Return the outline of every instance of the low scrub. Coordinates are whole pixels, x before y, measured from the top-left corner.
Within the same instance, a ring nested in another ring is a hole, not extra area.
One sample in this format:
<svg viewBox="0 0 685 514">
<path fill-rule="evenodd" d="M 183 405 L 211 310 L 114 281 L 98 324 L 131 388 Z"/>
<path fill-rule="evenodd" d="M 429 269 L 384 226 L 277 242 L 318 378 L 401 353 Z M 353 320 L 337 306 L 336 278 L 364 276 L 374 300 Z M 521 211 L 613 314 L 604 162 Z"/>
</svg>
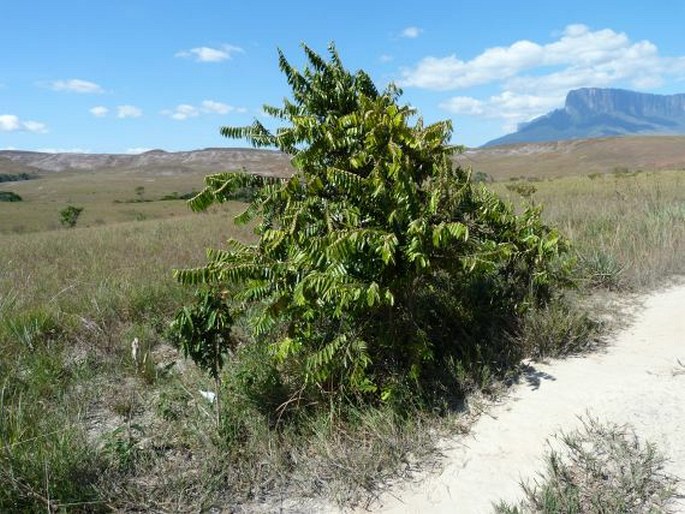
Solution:
<svg viewBox="0 0 685 514">
<path fill-rule="evenodd" d="M 665 459 L 653 444 L 641 442 L 631 429 L 613 424 L 603 424 L 591 418 L 583 421 L 582 429 L 558 437 L 561 448 L 550 452 L 546 458 L 546 468 L 539 478 L 523 484 L 524 499 L 518 506 L 501 502 L 495 509 L 496 514 L 557 514 L 650 513 L 667 512 L 677 496 L 676 487 L 678 480 L 664 472 Z"/>
<path fill-rule="evenodd" d="M 602 332 L 602 327 L 599 322 L 591 318 L 585 309 L 576 302 L 565 297 L 559 297 L 543 306 L 531 309 L 524 314 L 514 338 L 516 344 L 520 346 L 524 355 L 536 359 L 542 359 L 552 357 L 561 357 L 584 352 L 596 347 Z"/>
<path fill-rule="evenodd" d="M 19 202 L 23 200 L 21 196 L 13 192 L 7 191 L 0 191 L 0 202 Z"/>
<path fill-rule="evenodd" d="M 5 182 L 23 181 L 38 178 L 34 175 L 26 172 L 18 173 L 13 174 L 9 173 L 0 173 L 0 183 Z"/>
</svg>

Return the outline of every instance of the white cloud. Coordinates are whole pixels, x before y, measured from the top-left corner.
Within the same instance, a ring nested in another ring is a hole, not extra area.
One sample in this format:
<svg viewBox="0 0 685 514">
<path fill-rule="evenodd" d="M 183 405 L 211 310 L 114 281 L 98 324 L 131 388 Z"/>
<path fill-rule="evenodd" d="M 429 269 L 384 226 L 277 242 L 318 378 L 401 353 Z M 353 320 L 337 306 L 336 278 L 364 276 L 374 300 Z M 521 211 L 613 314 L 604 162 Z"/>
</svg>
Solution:
<svg viewBox="0 0 685 514">
<path fill-rule="evenodd" d="M 459 96 L 451 98 L 447 101 L 440 104 L 440 107 L 448 111 L 456 114 L 477 115 L 483 114 L 485 110 L 483 101 L 470 97 Z"/>
<path fill-rule="evenodd" d="M 191 105 L 187 104 L 180 104 L 172 110 L 166 110 L 162 111 L 162 114 L 170 117 L 176 120 L 185 120 L 192 117 L 196 117 L 200 114 L 199 110 L 195 107 Z"/>
<path fill-rule="evenodd" d="M 419 35 L 424 31 L 420 28 L 415 26 L 409 26 L 402 30 L 401 35 L 401 37 L 413 39 L 419 37 Z"/>
<path fill-rule="evenodd" d="M 198 62 L 219 62 L 232 59 L 235 53 L 243 53 L 244 51 L 241 47 L 230 45 L 223 45 L 217 48 L 207 47 L 198 47 L 187 50 L 180 51 L 175 54 L 176 57 L 191 58 Z"/>
<path fill-rule="evenodd" d="M 94 82 L 78 79 L 71 79 L 67 80 L 58 80 L 50 83 L 51 88 L 56 91 L 63 91 L 79 93 L 103 93 L 104 91 L 102 87 Z"/>
<path fill-rule="evenodd" d="M 117 118 L 123 119 L 130 118 L 136 118 L 141 117 L 143 113 L 141 109 L 135 106 L 131 105 L 121 105 L 117 107 Z"/>
<path fill-rule="evenodd" d="M 548 67 L 561 67 L 569 71 L 610 73 L 614 80 L 625 78 L 639 78 L 647 69 L 653 74 L 665 73 L 668 59 L 659 57 L 657 47 L 649 41 L 631 42 L 626 34 L 607 29 L 592 31 L 584 25 L 569 25 L 557 41 L 544 45 L 525 40 L 518 41 L 506 47 L 489 48 L 468 62 L 453 55 L 439 58 L 430 56 L 423 59 L 413 68 L 402 70 L 401 85 L 437 90 L 453 90 L 501 81 L 514 77 L 527 70 Z"/>
<path fill-rule="evenodd" d="M 35 121 L 23 121 L 18 116 L 9 114 L 2 114 L 0 117 L 0 131 L 5 132 L 14 132 L 23 131 L 35 133 L 44 133 L 48 132 L 46 124 Z"/>
<path fill-rule="evenodd" d="M 152 150 L 152 148 L 142 147 L 137 147 L 135 148 L 129 148 L 125 150 L 126 155 L 127 154 L 136 155 L 144 153 Z"/>
<path fill-rule="evenodd" d="M 40 148 L 35 151 L 45 153 L 70 153 L 85 154 L 92 153 L 90 149 L 76 148 Z"/>
<path fill-rule="evenodd" d="M 0 116 L 0 130 L 7 132 L 9 132 L 21 130 L 22 124 L 19 119 L 16 115 L 11 115 L 5 114 Z"/>
<path fill-rule="evenodd" d="M 27 131 L 35 133 L 46 133 L 48 132 L 46 124 L 40 122 L 32 121 L 23 121 L 23 126 Z"/>
<path fill-rule="evenodd" d="M 379 56 L 379 61 L 382 63 L 387 63 L 393 61 L 393 56 L 388 54 L 383 54 Z"/>
<path fill-rule="evenodd" d="M 248 112 L 246 108 L 234 106 L 212 100 L 203 100 L 199 107 L 189 104 L 181 104 L 177 106 L 172 110 L 164 110 L 160 113 L 173 119 L 182 121 L 191 118 L 200 116 L 202 114 L 226 114 L 234 112 L 237 113 L 243 113 Z"/>
<path fill-rule="evenodd" d="M 235 110 L 235 107 L 223 103 L 210 100 L 206 100 L 202 102 L 202 107 L 205 112 L 213 112 L 221 114 L 226 114 L 230 112 Z"/>
<path fill-rule="evenodd" d="M 89 110 L 89 111 L 93 116 L 98 117 L 104 117 L 108 114 L 109 110 L 107 107 L 101 106 L 96 106 L 90 109 Z"/>
<path fill-rule="evenodd" d="M 463 60 L 454 55 L 443 57 L 427 56 L 412 68 L 402 70 L 400 85 L 440 91 L 457 90 L 490 84 L 500 87 L 500 93 L 483 99 L 470 96 L 456 96 L 441 103 L 440 107 L 452 113 L 498 119 L 503 121 L 507 129 L 561 106 L 568 91 L 580 87 L 624 87 L 643 89 L 658 87 L 668 77 L 678 80 L 685 79 L 685 57 L 660 57 L 657 46 L 647 40 L 632 42 L 626 34 L 607 29 L 593 31 L 585 25 L 568 25 L 557 39 L 546 44 L 525 40 L 517 41 L 508 46 L 489 48 L 470 60 Z"/>
<path fill-rule="evenodd" d="M 528 94 L 520 94 L 505 90 L 502 94 L 490 96 L 485 101 L 470 97 L 454 97 L 438 105 L 443 109 L 454 114 L 481 117 L 491 119 L 499 119 L 503 121 L 503 128 L 508 131 L 514 131 L 518 124 L 525 121 L 529 121 L 563 104 L 564 95 L 556 97 L 552 96 L 540 96 Z"/>
</svg>

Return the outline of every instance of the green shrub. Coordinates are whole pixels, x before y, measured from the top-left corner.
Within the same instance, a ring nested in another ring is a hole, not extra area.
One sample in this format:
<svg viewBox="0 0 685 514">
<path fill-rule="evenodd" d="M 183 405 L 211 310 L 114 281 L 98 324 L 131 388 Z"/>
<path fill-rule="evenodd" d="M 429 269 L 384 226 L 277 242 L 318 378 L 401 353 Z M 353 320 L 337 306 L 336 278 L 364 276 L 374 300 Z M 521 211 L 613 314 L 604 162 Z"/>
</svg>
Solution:
<svg viewBox="0 0 685 514">
<path fill-rule="evenodd" d="M 21 196 L 13 192 L 7 191 L 0 191 L 0 202 L 18 202 L 23 200 Z"/>
<path fill-rule="evenodd" d="M 247 139 L 254 147 L 273 147 L 291 155 L 296 173 L 289 179 L 265 178 L 238 172 L 207 176 L 205 189 L 189 202 L 195 211 L 229 199 L 235 190 L 252 187 L 255 196 L 237 222 L 244 223 L 257 218 L 258 243 L 250 246 L 231 239 L 226 250 L 208 250 L 209 264 L 197 269 L 176 271 L 177 278 L 185 284 L 202 284 L 220 305 L 213 307 L 216 317 L 226 309 L 234 317 L 248 316 L 254 344 L 268 346 L 271 363 L 300 396 L 316 401 L 337 396 L 393 401 L 405 391 L 433 381 L 448 359 L 477 359 L 480 354 L 499 360 L 510 351 L 488 337 L 515 326 L 517 317 L 529 307 L 545 303 L 556 286 L 566 280 L 566 267 L 557 263 L 567 252 L 567 243 L 561 235 L 541 222 L 541 207 L 530 206 L 519 216 L 488 189 L 473 184 L 467 172 L 452 167 L 451 125 L 447 121 L 425 126 L 412 108 L 398 104 L 401 91 L 392 85 L 381 93 L 363 71 L 349 73 L 332 45 L 328 62 L 305 46 L 309 65 L 300 73 L 280 54 L 280 65 L 294 94 L 281 108 L 265 106 L 265 112 L 290 124 L 272 133 L 257 121 L 249 127 L 224 127 L 223 136 Z M 209 314 L 199 323 L 187 324 L 183 337 L 190 341 L 205 340 L 204 331 L 210 329 L 209 347 L 215 344 L 214 327 Z"/>
<path fill-rule="evenodd" d="M 519 183 L 515 184 L 510 184 L 506 185 L 506 188 L 511 191 L 515 192 L 519 194 L 524 198 L 529 199 L 533 194 L 537 192 L 537 188 L 533 185 L 529 183 Z"/>
<path fill-rule="evenodd" d="M 0 173 L 0 183 L 4 182 L 21 181 L 30 180 L 36 178 L 36 176 L 28 173 L 23 172 L 23 173 L 14 174 L 10 174 Z"/>
<path fill-rule="evenodd" d="M 76 224 L 80 215 L 84 209 L 83 207 L 76 207 L 69 205 L 60 211 L 60 221 L 62 225 L 68 228 L 73 228 Z"/>
</svg>

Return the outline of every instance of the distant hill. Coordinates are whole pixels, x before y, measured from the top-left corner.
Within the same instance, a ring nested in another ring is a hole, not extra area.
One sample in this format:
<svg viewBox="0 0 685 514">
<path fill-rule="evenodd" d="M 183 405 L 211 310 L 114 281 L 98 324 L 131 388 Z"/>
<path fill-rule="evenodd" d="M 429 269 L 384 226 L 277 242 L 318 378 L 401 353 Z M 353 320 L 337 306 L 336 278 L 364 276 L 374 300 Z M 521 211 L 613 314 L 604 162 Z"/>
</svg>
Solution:
<svg viewBox="0 0 685 514">
<path fill-rule="evenodd" d="M 134 171 L 148 175 L 172 175 L 193 172 L 211 173 L 245 168 L 252 173 L 267 175 L 288 175 L 291 170 L 288 156 L 274 151 L 239 148 L 209 148 L 200 150 L 179 152 L 168 152 L 161 150 L 154 150 L 135 155 L 125 154 L 89 154 L 67 153 L 48 153 L 13 150 L 0 151 L 0 173 L 33 172 L 46 173 L 76 171 Z"/>
<path fill-rule="evenodd" d="M 517 144 L 470 149 L 454 158 L 457 163 L 488 174 L 499 180 L 515 177 L 552 177 L 612 172 L 617 169 L 644 170 L 685 169 L 685 136 L 634 136 Z M 0 151 L 0 174 L 29 172 L 32 176 L 62 173 L 98 173 L 117 174 L 131 178 L 180 177 L 201 176 L 216 172 L 243 169 L 256 174 L 286 177 L 292 173 L 289 156 L 274 151 L 238 148 L 212 148 L 182 152 L 151 151 L 138 155 L 116 154 L 85 154 L 65 153 L 59 154 L 19 151 Z"/>
<path fill-rule="evenodd" d="M 685 94 L 667 95 L 649 94 L 617 89 L 583 88 L 570 91 L 567 95 L 564 108 L 555 110 L 520 126 L 516 132 L 488 142 L 483 147 L 528 142 L 539 142 L 630 135 L 666 135 L 685 134 Z"/>
<path fill-rule="evenodd" d="M 486 173 L 498 180 L 504 180 L 516 177 L 556 177 L 572 175 L 585 175 L 593 173 L 608 173 L 619 170 L 640 170 L 685 169 L 685 136 L 633 136 L 516 144 L 470 149 L 455 158 L 461 165 L 470 167 L 476 172 Z"/>
</svg>

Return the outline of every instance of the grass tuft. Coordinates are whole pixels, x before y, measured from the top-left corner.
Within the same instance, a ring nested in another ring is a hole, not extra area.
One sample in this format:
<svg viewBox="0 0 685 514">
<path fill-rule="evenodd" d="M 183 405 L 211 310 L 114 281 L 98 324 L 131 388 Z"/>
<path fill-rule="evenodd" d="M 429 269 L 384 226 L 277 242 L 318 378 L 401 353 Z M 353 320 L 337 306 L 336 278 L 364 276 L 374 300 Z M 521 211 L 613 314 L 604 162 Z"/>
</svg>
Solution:
<svg viewBox="0 0 685 514">
<path fill-rule="evenodd" d="M 650 513 L 669 512 L 668 507 L 676 499 L 678 479 L 664 472 L 665 459 L 652 443 L 643 443 L 630 428 L 609 423 L 603 424 L 592 418 L 582 420 L 582 429 L 556 437 L 562 449 L 550 451 L 546 458 L 546 468 L 538 479 L 522 484 L 525 499 L 516 506 L 501 501 L 495 508 L 496 514 L 558 514 Z"/>
</svg>

